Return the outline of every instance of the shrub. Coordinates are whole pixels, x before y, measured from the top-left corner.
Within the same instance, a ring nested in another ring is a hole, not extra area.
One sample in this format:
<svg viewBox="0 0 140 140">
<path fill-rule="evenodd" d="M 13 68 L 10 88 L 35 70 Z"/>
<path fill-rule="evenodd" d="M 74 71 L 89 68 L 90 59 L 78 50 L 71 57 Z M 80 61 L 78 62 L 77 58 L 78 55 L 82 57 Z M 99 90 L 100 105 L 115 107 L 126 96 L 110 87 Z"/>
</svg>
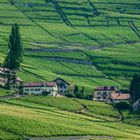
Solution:
<svg viewBox="0 0 140 140">
<path fill-rule="evenodd" d="M 120 101 L 122 102 L 115 103 L 114 105 L 117 109 L 122 110 L 130 110 L 132 107 L 130 103 L 125 101 Z"/>
<path fill-rule="evenodd" d="M 66 94 L 66 96 L 71 98 L 75 98 L 75 95 L 71 93 L 67 93 L 69 94 Z"/>
</svg>

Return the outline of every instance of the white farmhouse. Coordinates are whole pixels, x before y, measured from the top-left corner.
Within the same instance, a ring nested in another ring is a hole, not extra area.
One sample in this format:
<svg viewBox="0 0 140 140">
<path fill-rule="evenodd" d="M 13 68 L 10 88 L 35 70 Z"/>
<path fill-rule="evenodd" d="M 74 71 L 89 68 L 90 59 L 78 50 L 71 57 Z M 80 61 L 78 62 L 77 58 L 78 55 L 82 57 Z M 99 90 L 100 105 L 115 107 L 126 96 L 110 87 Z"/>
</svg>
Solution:
<svg viewBox="0 0 140 140">
<path fill-rule="evenodd" d="M 32 83 L 24 83 L 23 86 L 23 94 L 32 94 L 36 95 L 41 94 L 47 94 L 51 96 L 56 96 L 58 92 L 58 88 L 56 83 L 54 82 L 36 82 Z"/>
</svg>

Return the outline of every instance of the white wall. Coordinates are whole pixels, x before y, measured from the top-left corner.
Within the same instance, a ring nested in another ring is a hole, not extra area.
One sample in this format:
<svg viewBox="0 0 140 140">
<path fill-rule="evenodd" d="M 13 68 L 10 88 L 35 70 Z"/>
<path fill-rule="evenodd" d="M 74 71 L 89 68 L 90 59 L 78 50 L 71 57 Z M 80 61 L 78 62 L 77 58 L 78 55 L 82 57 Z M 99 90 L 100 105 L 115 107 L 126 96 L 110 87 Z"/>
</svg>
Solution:
<svg viewBox="0 0 140 140">
<path fill-rule="evenodd" d="M 43 92 L 43 91 L 50 92 L 51 97 L 52 96 L 56 96 L 58 92 L 58 89 L 56 84 L 54 87 L 24 87 L 23 90 L 23 94 L 35 94 L 36 95 L 44 93 Z"/>
<path fill-rule="evenodd" d="M 109 98 L 111 93 L 115 92 L 114 91 L 95 91 L 94 94 L 94 98 L 92 99 L 102 101 L 107 101 Z M 106 92 L 107 96 L 105 100 L 103 97 L 104 92 Z M 99 95 L 99 93 L 100 93 L 100 94 Z"/>
</svg>

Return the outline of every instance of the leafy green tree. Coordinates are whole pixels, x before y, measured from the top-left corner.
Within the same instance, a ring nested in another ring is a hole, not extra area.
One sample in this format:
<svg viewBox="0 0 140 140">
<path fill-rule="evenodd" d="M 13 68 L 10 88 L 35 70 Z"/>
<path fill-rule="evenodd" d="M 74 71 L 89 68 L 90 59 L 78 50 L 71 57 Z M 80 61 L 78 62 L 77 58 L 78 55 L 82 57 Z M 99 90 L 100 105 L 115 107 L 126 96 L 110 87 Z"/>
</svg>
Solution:
<svg viewBox="0 0 140 140">
<path fill-rule="evenodd" d="M 130 85 L 130 93 L 132 98 L 132 102 L 133 102 L 137 101 L 140 97 L 140 75 L 136 74 L 133 76 L 133 78 Z"/>
<path fill-rule="evenodd" d="M 23 46 L 22 44 L 20 35 L 19 30 L 19 26 L 16 24 L 15 23 L 12 27 L 11 35 L 9 37 L 8 49 L 8 53 L 4 63 L 4 67 L 6 67 L 12 70 L 15 69 L 19 69 L 20 67 L 20 65 L 23 60 Z"/>
</svg>

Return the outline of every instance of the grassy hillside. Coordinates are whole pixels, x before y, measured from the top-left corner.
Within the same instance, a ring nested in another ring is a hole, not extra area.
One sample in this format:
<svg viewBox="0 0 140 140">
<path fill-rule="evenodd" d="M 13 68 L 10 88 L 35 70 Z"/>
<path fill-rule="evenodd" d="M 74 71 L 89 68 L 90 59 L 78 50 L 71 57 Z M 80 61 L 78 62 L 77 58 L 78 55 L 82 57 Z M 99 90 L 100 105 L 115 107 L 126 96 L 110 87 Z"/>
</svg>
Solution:
<svg viewBox="0 0 140 140">
<path fill-rule="evenodd" d="M 35 96 L 28 96 L 15 99 L 5 99 L 1 100 L 0 105 L 0 139 L 5 140 L 6 138 L 11 139 L 21 139 L 29 137 L 41 137 L 56 136 L 79 135 L 107 136 L 110 136 L 117 140 L 136 140 L 140 139 L 140 134 L 139 127 L 140 123 L 138 121 L 134 121 L 138 123 L 132 123 L 130 120 L 125 122 L 120 121 L 120 113 L 112 106 L 108 104 L 97 102 L 83 100 L 51 97 Z M 134 118 L 133 114 L 130 115 Z M 138 118 L 138 113 L 137 116 Z"/>
<path fill-rule="evenodd" d="M 7 43 L 12 23 L 17 23 L 19 24 L 25 50 L 24 55 L 24 61 L 19 75 L 26 81 L 37 81 L 52 80 L 57 77 L 61 77 L 74 84 L 78 84 L 81 86 L 85 86 L 91 89 L 96 86 L 101 85 L 116 85 L 122 87 L 127 87 L 131 76 L 135 73 L 140 73 L 140 45 L 139 40 L 140 26 L 140 1 L 138 0 L 85 0 L 72 0 L 70 1 L 64 0 L 0 0 L 0 62 L 2 63 L 7 50 Z"/>
</svg>

